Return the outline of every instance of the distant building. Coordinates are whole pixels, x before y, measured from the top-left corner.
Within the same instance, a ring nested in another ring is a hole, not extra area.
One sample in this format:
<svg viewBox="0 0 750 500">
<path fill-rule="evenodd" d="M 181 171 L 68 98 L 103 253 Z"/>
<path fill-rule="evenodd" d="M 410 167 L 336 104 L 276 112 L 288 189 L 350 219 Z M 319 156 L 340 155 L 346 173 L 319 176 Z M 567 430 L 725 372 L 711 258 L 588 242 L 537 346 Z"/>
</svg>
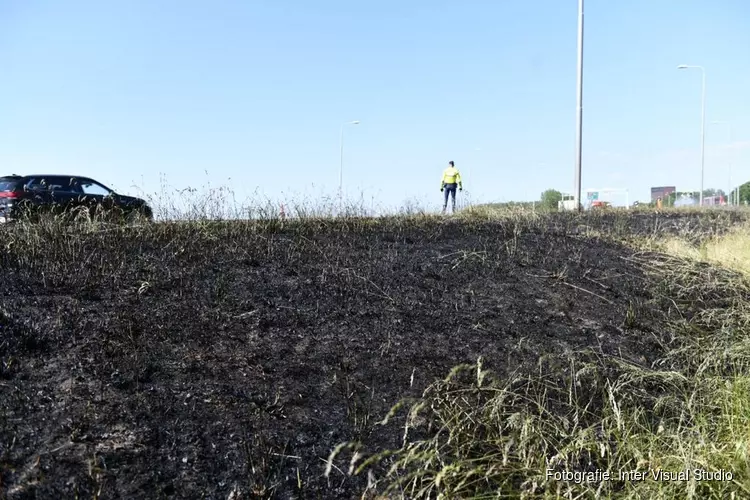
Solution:
<svg viewBox="0 0 750 500">
<path fill-rule="evenodd" d="M 656 202 L 660 197 L 663 201 L 671 194 L 676 192 L 676 186 L 662 186 L 660 187 L 651 187 L 651 201 Z"/>
<path fill-rule="evenodd" d="M 562 199 L 558 203 L 558 211 L 570 211 L 575 210 L 575 202 L 574 195 L 570 194 L 566 194 L 562 194 Z"/>
</svg>

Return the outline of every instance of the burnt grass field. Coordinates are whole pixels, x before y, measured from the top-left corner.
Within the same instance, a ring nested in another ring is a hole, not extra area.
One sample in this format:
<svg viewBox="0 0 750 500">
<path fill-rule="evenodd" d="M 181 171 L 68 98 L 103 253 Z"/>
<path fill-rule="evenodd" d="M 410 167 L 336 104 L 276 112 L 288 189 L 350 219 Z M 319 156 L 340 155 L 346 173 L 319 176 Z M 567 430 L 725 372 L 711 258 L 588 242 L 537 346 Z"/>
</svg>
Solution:
<svg viewBox="0 0 750 500">
<path fill-rule="evenodd" d="M 428 385 L 461 363 L 481 362 L 499 377 L 538 370 L 541 355 L 588 349 L 644 366 L 663 356 L 670 342 L 651 276 L 647 275 L 623 240 L 673 234 L 697 241 L 745 219 L 739 214 L 718 211 L 707 214 L 560 215 L 492 220 L 409 217 L 333 220 L 159 223 L 141 227 L 29 225 L 1 228 L 2 299 L 0 303 L 0 488 L 2 498 L 359 498 L 368 482 L 365 475 L 348 475 L 346 460 L 334 463 L 330 474 L 324 475 L 330 453 L 339 443 L 355 441 L 372 452 L 401 445 L 403 418 L 376 425 L 402 397 L 419 397 Z"/>
</svg>

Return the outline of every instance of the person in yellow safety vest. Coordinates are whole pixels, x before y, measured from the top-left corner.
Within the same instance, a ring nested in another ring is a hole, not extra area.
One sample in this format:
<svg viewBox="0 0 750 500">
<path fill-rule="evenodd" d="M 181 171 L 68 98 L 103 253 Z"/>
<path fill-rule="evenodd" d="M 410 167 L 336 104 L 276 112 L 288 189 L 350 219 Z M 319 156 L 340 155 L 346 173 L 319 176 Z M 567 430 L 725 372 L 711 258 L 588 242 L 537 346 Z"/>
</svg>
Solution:
<svg viewBox="0 0 750 500">
<path fill-rule="evenodd" d="M 456 188 L 460 191 L 462 191 L 462 182 L 460 172 L 455 168 L 453 160 L 449 162 L 449 167 L 444 170 L 441 182 L 441 186 L 440 190 L 445 193 L 442 213 L 445 214 L 446 212 L 449 195 L 451 196 L 452 202 L 452 212 L 455 212 Z"/>
</svg>

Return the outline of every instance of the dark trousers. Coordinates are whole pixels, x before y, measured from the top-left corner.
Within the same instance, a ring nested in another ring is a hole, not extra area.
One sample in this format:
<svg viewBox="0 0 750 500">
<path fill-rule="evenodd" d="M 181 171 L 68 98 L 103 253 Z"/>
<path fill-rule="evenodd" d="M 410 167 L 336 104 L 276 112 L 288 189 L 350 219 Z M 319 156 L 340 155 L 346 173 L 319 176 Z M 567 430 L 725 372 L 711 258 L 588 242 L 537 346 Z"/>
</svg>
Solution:
<svg viewBox="0 0 750 500">
<path fill-rule="evenodd" d="M 447 207 L 449 196 L 451 197 L 452 203 L 452 210 L 455 211 L 456 195 L 457 186 L 456 182 L 451 184 L 444 184 L 444 198 L 443 211 L 445 211 Z"/>
</svg>

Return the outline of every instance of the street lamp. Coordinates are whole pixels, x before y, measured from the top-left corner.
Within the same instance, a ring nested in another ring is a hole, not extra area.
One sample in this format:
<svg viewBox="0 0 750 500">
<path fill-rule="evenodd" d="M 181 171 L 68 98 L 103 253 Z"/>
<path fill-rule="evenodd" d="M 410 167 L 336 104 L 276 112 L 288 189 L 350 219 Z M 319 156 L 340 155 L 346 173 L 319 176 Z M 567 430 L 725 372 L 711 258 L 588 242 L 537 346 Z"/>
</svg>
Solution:
<svg viewBox="0 0 750 500">
<path fill-rule="evenodd" d="M 579 0 L 578 11 L 577 74 L 577 105 L 576 128 L 576 148 L 575 165 L 574 188 L 575 211 L 581 211 L 582 207 L 581 202 L 581 186 L 582 154 L 582 120 L 583 76 L 583 53 L 584 31 L 584 0 Z"/>
<path fill-rule="evenodd" d="M 717 120 L 710 123 L 715 124 L 723 124 L 727 126 L 728 138 L 728 143 L 730 148 L 728 152 L 729 156 L 728 164 L 729 170 L 729 204 L 732 205 L 731 201 L 733 197 L 734 197 L 734 204 L 738 205 L 739 197 L 734 195 L 738 195 L 740 193 L 733 193 L 734 190 L 732 186 L 732 161 L 731 154 L 732 132 L 732 127 L 730 122 Z"/>
<path fill-rule="evenodd" d="M 705 71 L 702 66 L 680 65 L 679 64 L 678 69 L 699 69 L 702 74 L 702 89 L 701 134 L 701 173 L 700 196 L 700 201 L 699 201 L 701 208 L 703 205 L 704 177 L 705 141 L 705 106 L 706 92 Z"/>
<path fill-rule="evenodd" d="M 358 125 L 361 121 L 355 120 L 342 124 L 341 128 L 340 141 L 340 157 L 339 188 L 339 201 L 340 199 L 339 207 L 340 215 L 343 208 L 343 155 L 344 147 L 343 143 L 344 133 L 344 127 L 347 125 Z"/>
</svg>

